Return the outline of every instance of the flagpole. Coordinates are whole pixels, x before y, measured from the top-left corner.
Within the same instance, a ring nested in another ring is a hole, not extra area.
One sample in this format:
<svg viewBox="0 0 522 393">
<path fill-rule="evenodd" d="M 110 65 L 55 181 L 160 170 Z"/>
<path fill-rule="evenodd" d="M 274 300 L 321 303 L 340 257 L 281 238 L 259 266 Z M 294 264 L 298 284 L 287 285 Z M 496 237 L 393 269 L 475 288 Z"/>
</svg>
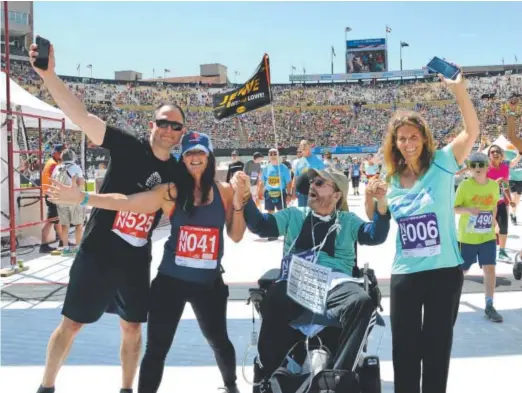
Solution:
<svg viewBox="0 0 522 393">
<path fill-rule="evenodd" d="M 334 72 L 334 49 L 332 45 L 331 50 L 331 73 L 333 76 Z M 333 83 L 333 78 L 332 81 Z"/>
</svg>

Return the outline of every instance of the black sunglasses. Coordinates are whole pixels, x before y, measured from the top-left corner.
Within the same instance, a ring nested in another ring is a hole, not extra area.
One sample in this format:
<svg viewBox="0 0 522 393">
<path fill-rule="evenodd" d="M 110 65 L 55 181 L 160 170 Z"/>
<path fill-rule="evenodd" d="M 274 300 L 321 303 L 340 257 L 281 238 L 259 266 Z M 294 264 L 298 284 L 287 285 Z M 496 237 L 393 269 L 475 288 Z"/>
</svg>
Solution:
<svg viewBox="0 0 522 393">
<path fill-rule="evenodd" d="M 499 155 L 503 153 L 499 150 L 490 150 L 490 154 L 499 154 Z"/>
<path fill-rule="evenodd" d="M 469 167 L 473 169 L 478 168 L 484 168 L 488 166 L 487 164 L 483 162 L 478 162 L 480 163 L 470 163 Z"/>
<path fill-rule="evenodd" d="M 156 119 L 155 122 L 158 128 L 166 129 L 170 126 L 173 131 L 182 131 L 184 124 L 180 123 L 176 121 L 171 121 L 164 119 Z"/>
<path fill-rule="evenodd" d="M 327 184 L 326 180 L 320 177 L 315 177 L 314 179 L 310 179 L 310 185 L 314 184 L 317 187 L 321 187 L 326 184 Z M 335 191 L 338 191 L 338 189 L 336 185 L 331 185 L 332 189 L 333 187 Z"/>
</svg>

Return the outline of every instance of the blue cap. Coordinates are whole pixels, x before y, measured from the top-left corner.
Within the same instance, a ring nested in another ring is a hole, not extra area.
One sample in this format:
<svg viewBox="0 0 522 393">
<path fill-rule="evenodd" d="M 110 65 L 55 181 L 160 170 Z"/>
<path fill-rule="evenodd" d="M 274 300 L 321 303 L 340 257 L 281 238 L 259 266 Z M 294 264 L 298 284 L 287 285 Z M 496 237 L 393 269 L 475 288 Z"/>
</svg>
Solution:
<svg viewBox="0 0 522 393">
<path fill-rule="evenodd" d="M 52 154 L 57 153 L 61 153 L 63 151 L 64 147 L 64 145 L 62 144 L 56 144 L 53 146 L 53 150 Z"/>
<path fill-rule="evenodd" d="M 213 151 L 211 140 L 207 134 L 201 133 L 194 131 L 192 131 L 185 134 L 182 138 L 181 144 L 182 148 L 181 156 L 188 152 L 194 150 L 198 150 L 203 151 L 207 154 Z"/>
</svg>

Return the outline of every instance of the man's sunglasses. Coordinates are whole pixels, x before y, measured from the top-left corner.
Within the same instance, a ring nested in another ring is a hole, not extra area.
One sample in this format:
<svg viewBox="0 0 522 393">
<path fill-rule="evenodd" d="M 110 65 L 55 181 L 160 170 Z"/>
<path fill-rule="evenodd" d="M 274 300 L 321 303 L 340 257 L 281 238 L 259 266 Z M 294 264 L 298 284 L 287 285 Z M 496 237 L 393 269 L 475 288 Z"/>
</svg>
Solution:
<svg viewBox="0 0 522 393">
<path fill-rule="evenodd" d="M 315 177 L 315 178 L 310 180 L 310 185 L 314 184 L 315 186 L 320 188 L 321 187 L 326 184 L 327 184 L 326 180 L 320 177 Z M 329 185 L 337 191 L 337 186 L 328 184 Z"/>
<path fill-rule="evenodd" d="M 480 169 L 487 167 L 488 165 L 487 163 L 481 162 L 477 162 L 473 163 L 470 163 L 469 165 L 471 169 L 482 168 Z"/>
<path fill-rule="evenodd" d="M 176 121 L 171 121 L 164 119 L 157 119 L 155 122 L 158 128 L 165 129 L 169 127 L 170 126 L 173 131 L 182 131 L 184 124 L 180 123 Z"/>
</svg>

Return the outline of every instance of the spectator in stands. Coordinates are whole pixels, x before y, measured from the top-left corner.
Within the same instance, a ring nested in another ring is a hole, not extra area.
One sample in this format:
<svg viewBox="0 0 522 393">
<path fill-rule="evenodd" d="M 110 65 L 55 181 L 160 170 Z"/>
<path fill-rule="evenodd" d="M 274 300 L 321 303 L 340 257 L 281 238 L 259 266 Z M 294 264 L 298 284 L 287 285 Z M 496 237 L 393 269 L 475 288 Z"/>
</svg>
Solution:
<svg viewBox="0 0 522 393">
<path fill-rule="evenodd" d="M 61 256 L 69 256 L 77 252 L 75 245 L 69 245 L 68 235 L 70 225 L 75 226 L 75 238 L 76 244 L 80 244 L 83 233 L 84 213 L 84 207 L 79 205 L 56 205 L 59 219 L 59 224 L 61 227 L 61 239 L 63 246 Z M 85 181 L 81 167 L 75 163 L 76 158 L 74 152 L 67 148 L 62 151 L 60 164 L 55 167 L 52 174 L 52 179 L 68 186 L 70 186 L 74 180 L 78 186 L 83 189 L 85 185 Z"/>
<path fill-rule="evenodd" d="M 244 167 L 244 163 L 243 162 L 239 160 L 238 153 L 235 149 L 231 155 L 232 162 L 229 164 L 226 178 L 226 182 L 230 182 L 230 180 L 235 172 L 242 171 L 243 171 Z"/>
<path fill-rule="evenodd" d="M 61 154 L 64 148 L 63 144 L 55 144 L 51 156 L 46 163 L 42 172 L 42 180 L 41 182 L 42 190 L 47 208 L 47 220 L 42 229 L 42 235 L 41 239 L 42 243 L 40 247 L 40 253 L 49 253 L 57 250 L 48 244 L 52 242 L 50 235 L 51 228 L 54 227 L 58 240 L 60 240 L 59 247 L 63 245 L 62 241 L 61 228 L 58 222 L 58 215 L 57 206 L 48 200 L 48 188 L 51 184 L 51 179 L 54 169 L 61 161 Z"/>
</svg>

